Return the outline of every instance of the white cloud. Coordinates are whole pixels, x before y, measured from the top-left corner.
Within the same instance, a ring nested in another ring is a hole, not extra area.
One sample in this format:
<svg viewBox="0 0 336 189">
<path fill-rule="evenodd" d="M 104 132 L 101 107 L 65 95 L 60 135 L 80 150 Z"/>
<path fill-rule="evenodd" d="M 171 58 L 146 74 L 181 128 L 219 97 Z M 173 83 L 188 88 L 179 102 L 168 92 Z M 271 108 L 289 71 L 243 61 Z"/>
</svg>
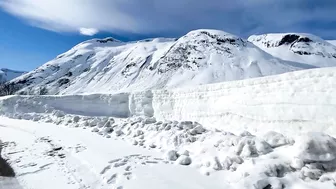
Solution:
<svg viewBox="0 0 336 189">
<path fill-rule="evenodd" d="M 90 36 L 92 36 L 98 33 L 100 31 L 94 28 L 80 28 L 79 30 L 80 34 Z"/>
<path fill-rule="evenodd" d="M 248 35 L 252 33 L 293 31 L 306 32 L 311 32 L 325 30 L 311 25 L 318 24 L 322 19 L 325 23 L 335 23 L 336 1 L 332 0 L 232 0 L 115 0 L 0 0 L 0 7 L 11 14 L 15 15 L 24 19 L 35 26 L 45 29 L 61 32 L 76 32 L 81 31 L 81 28 L 94 28 L 97 30 L 111 32 L 117 34 L 129 33 L 150 35 L 167 33 L 182 34 L 194 29 L 201 28 L 210 28 L 221 29 L 239 35 Z M 330 31 L 334 31 L 336 27 L 332 28 L 329 24 Z M 91 34 L 95 32 L 82 32 L 82 33 Z M 313 23 L 308 26 L 307 23 Z"/>
</svg>

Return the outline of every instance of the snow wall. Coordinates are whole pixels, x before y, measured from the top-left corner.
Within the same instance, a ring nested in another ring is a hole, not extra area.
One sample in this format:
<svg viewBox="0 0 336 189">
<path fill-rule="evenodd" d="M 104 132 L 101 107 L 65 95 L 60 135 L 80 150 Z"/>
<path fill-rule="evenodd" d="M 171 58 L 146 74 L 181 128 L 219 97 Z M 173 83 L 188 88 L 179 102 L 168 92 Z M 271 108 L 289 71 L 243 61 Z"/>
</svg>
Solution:
<svg viewBox="0 0 336 189">
<path fill-rule="evenodd" d="M 197 121 L 208 127 L 225 128 L 233 131 L 238 130 L 261 131 L 273 130 L 277 131 L 291 130 L 292 132 L 305 130 L 312 131 L 336 132 L 336 68 L 327 68 L 325 69 L 315 69 L 288 73 L 274 76 L 245 80 L 206 85 L 197 87 L 167 90 L 156 90 L 132 93 L 80 95 L 70 96 L 20 96 L 4 97 L 0 102 L 1 111 L 9 113 L 27 113 L 31 112 L 44 113 L 48 108 L 65 111 L 65 113 L 82 115 L 126 117 L 137 115 L 155 116 L 159 120 L 188 120 Z"/>
</svg>

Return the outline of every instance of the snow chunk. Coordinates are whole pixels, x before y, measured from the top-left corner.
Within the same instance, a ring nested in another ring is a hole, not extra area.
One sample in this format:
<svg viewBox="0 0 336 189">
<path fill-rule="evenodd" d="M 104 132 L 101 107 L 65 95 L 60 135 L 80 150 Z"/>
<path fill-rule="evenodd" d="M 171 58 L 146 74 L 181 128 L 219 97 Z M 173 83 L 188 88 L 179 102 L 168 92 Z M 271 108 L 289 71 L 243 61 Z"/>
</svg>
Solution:
<svg viewBox="0 0 336 189">
<path fill-rule="evenodd" d="M 291 167 L 295 168 L 296 169 L 300 169 L 298 170 L 302 169 L 303 166 L 304 168 L 304 163 L 301 159 L 295 158 L 294 158 L 291 163 Z"/>
<path fill-rule="evenodd" d="M 65 115 L 65 113 L 64 112 L 59 110 L 55 110 L 54 112 L 53 110 L 53 115 L 57 117 L 64 117 Z"/>
<path fill-rule="evenodd" d="M 253 157 L 261 155 L 266 154 L 272 151 L 272 149 L 270 145 L 265 141 L 263 140 L 259 140 L 258 138 L 251 136 L 245 136 L 247 137 L 242 137 L 239 142 L 236 149 L 236 154 L 245 157 Z"/>
<path fill-rule="evenodd" d="M 109 134 L 113 132 L 113 128 L 111 127 L 105 127 L 104 129 L 104 133 Z"/>
<path fill-rule="evenodd" d="M 165 159 L 169 160 L 170 161 L 176 161 L 178 158 L 179 157 L 177 151 L 175 150 L 170 150 L 168 151 L 167 151 L 165 155 Z"/>
<path fill-rule="evenodd" d="M 242 137 L 249 136 L 253 136 L 250 132 L 246 131 L 244 131 L 239 135 Z"/>
<path fill-rule="evenodd" d="M 192 161 L 190 157 L 185 155 L 181 155 L 176 161 L 178 164 L 183 165 L 189 165 L 193 162 Z"/>
<path fill-rule="evenodd" d="M 285 145 L 289 143 L 288 139 L 283 135 L 279 133 L 272 131 L 268 132 L 263 136 L 263 138 L 264 140 L 271 145 L 272 148 L 274 148 Z"/>
<path fill-rule="evenodd" d="M 122 130 L 118 130 L 115 132 L 116 136 L 120 136 L 124 134 Z"/>
<path fill-rule="evenodd" d="M 335 160 L 336 156 L 336 139 L 328 135 L 323 133 L 314 132 L 310 132 L 308 133 L 300 136 L 295 140 L 295 144 L 294 146 L 296 150 L 294 150 L 298 153 L 294 156 L 305 162 L 326 162 L 330 161 Z"/>
<path fill-rule="evenodd" d="M 143 122 L 146 124 L 151 124 L 156 123 L 156 120 L 153 116 L 152 118 L 148 118 Z"/>
<path fill-rule="evenodd" d="M 179 157 L 181 155 L 189 156 L 190 154 L 191 153 L 187 150 L 180 150 L 178 153 Z"/>
<path fill-rule="evenodd" d="M 107 121 L 104 125 L 105 128 L 111 128 L 112 126 L 110 121 Z"/>
<path fill-rule="evenodd" d="M 73 122 L 76 123 L 80 120 L 80 117 L 78 116 L 74 116 L 73 118 Z"/>
<path fill-rule="evenodd" d="M 99 129 L 98 128 L 94 128 L 93 127 L 92 132 L 99 132 Z"/>
<path fill-rule="evenodd" d="M 193 135 L 201 134 L 206 131 L 203 127 L 202 125 L 199 125 L 195 127 L 195 128 L 190 131 L 190 134 Z"/>
</svg>

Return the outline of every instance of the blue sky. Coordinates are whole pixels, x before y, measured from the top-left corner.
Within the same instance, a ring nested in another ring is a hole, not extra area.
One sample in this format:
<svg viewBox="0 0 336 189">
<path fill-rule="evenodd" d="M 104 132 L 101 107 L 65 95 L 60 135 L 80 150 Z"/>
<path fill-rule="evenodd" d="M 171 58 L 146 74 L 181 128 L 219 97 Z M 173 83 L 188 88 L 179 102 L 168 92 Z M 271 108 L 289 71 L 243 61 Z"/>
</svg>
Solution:
<svg viewBox="0 0 336 189">
<path fill-rule="evenodd" d="M 29 71 L 52 59 L 82 41 L 93 38 L 100 38 L 111 36 L 124 41 L 160 36 L 169 37 L 178 37 L 193 29 L 206 28 L 223 30 L 243 37 L 247 37 L 252 34 L 259 34 L 273 32 L 299 32 L 312 33 L 326 39 L 336 39 L 336 0 L 209 0 L 205 1 L 199 0 L 100 0 L 0 0 L 0 67 Z"/>
<path fill-rule="evenodd" d="M 46 30 L 26 24 L 24 21 L 0 10 L 0 26 L 6 26 L 4 27 L 0 27 L 0 68 L 8 68 L 16 70 L 28 71 L 33 69 L 54 58 L 58 55 L 68 50 L 73 46 L 85 40 L 91 39 L 93 37 L 77 34 L 79 33 L 60 33 Z M 113 35 L 106 33 L 102 33 L 95 36 L 94 37 L 102 38 Z M 119 36 L 113 36 L 124 40 L 128 40 Z"/>
</svg>

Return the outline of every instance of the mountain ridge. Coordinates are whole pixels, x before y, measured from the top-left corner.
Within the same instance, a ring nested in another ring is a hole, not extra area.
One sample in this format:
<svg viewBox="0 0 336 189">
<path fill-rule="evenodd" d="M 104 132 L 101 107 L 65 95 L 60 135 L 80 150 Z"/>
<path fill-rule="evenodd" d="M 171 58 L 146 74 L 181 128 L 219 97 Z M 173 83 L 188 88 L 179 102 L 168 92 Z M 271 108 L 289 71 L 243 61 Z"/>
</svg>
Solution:
<svg viewBox="0 0 336 189">
<path fill-rule="evenodd" d="M 191 86 L 260 77 L 316 67 L 296 62 L 282 60 L 265 52 L 247 40 L 223 31 L 217 30 L 201 29 L 192 31 L 177 39 L 171 38 L 157 38 L 128 42 L 124 42 L 111 38 L 89 40 L 81 43 L 36 69 L 10 82 L 21 86 L 20 94 L 38 94 L 41 89 L 49 92 L 46 94 L 72 94 L 95 93 L 113 93 L 134 90 L 145 90 Z"/>
</svg>

